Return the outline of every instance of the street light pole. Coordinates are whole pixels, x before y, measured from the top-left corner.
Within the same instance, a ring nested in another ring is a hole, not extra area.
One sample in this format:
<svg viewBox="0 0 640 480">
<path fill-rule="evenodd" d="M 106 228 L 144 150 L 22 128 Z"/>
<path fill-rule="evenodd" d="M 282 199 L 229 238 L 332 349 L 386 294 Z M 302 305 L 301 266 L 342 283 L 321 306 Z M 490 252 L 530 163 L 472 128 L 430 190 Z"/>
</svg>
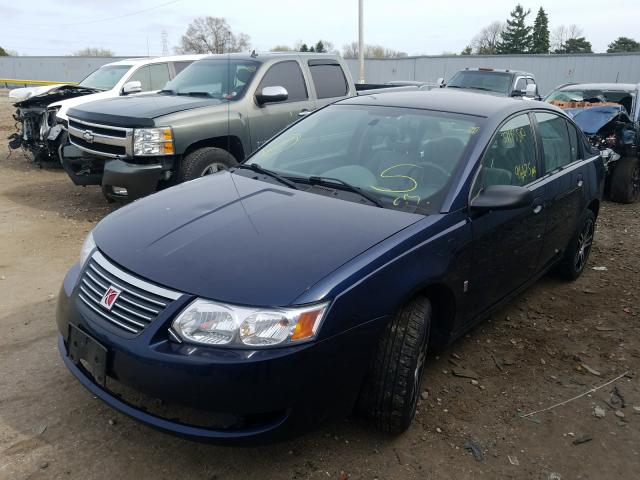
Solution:
<svg viewBox="0 0 640 480">
<path fill-rule="evenodd" d="M 359 30 L 358 45 L 359 67 L 359 83 L 364 83 L 365 81 L 364 50 L 363 29 L 363 0 L 359 0 Z"/>
</svg>

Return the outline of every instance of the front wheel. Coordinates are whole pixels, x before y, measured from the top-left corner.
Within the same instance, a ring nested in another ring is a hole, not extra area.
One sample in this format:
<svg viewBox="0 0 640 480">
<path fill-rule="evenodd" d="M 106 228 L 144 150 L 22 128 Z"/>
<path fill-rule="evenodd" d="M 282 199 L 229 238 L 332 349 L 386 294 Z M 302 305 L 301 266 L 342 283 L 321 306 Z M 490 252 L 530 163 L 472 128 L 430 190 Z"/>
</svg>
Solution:
<svg viewBox="0 0 640 480">
<path fill-rule="evenodd" d="M 559 266 L 559 273 L 568 280 L 575 280 L 581 275 L 587 263 L 593 242 L 594 238 L 596 217 L 591 210 L 586 210 L 581 217 L 577 229 L 566 250 L 562 261 Z"/>
<path fill-rule="evenodd" d="M 613 169 L 611 176 L 611 185 L 610 196 L 613 201 L 620 203 L 633 203 L 640 199 L 640 159 L 632 157 L 624 157 L 617 162 Z"/>
<path fill-rule="evenodd" d="M 373 363 L 365 381 L 359 400 L 359 407 L 363 414 L 371 419 L 376 426 L 383 431 L 396 434 L 405 431 L 410 425 L 415 415 L 427 350 L 432 311 L 431 303 L 427 297 L 416 297 L 397 312 L 392 321 L 388 324 L 379 340 Z"/>
<path fill-rule="evenodd" d="M 213 147 L 205 147 L 196 150 L 185 156 L 182 162 L 177 180 L 180 183 L 191 180 L 223 170 L 226 170 L 237 164 L 236 159 L 228 152 L 222 149 Z"/>
</svg>

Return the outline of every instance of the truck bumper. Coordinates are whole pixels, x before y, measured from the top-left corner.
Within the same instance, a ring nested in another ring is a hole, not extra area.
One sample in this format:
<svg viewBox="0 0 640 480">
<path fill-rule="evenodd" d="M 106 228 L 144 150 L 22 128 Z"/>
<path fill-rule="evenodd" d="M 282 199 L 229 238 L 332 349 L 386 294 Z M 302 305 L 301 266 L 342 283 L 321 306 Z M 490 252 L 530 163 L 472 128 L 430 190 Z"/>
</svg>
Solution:
<svg viewBox="0 0 640 480">
<path fill-rule="evenodd" d="M 124 200 L 129 201 L 134 200 L 155 192 L 163 170 L 162 164 L 155 164 L 141 165 L 128 163 L 118 159 L 114 160 L 106 160 L 101 182 L 103 193 L 108 200 Z"/>
</svg>

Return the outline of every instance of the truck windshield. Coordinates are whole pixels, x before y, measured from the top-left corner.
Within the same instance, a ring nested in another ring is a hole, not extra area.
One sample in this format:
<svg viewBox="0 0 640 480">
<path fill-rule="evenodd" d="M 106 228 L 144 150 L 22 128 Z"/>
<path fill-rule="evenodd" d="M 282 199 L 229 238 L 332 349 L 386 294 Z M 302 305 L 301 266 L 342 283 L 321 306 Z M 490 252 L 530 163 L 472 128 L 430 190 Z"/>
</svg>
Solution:
<svg viewBox="0 0 640 480">
<path fill-rule="evenodd" d="M 511 83 L 511 76 L 509 73 L 486 71 L 460 71 L 447 83 L 446 87 L 460 88 L 464 88 L 489 91 L 507 94 Z"/>
<path fill-rule="evenodd" d="M 323 183 L 324 191 L 328 187 L 346 191 L 345 184 L 360 190 L 386 208 L 425 214 L 437 213 L 447 193 L 449 184 L 469 147 L 475 142 L 483 119 L 464 115 L 406 108 L 351 105 L 333 105 L 307 117 L 276 137 L 248 160 L 246 164 L 255 164 L 281 175 L 314 193 L 318 179 L 334 179 Z"/>
<path fill-rule="evenodd" d="M 102 90 L 108 90 L 112 89 L 131 67 L 131 65 L 116 65 L 112 66 L 108 66 L 102 67 L 88 75 L 88 76 L 79 83 L 80 86 Z"/>
<path fill-rule="evenodd" d="M 240 98 L 253 77 L 258 67 L 258 62 L 242 60 L 210 59 L 204 59 L 193 63 L 185 69 L 172 80 L 167 83 L 163 92 L 181 95 L 204 95 L 219 99 L 234 100 Z"/>
</svg>

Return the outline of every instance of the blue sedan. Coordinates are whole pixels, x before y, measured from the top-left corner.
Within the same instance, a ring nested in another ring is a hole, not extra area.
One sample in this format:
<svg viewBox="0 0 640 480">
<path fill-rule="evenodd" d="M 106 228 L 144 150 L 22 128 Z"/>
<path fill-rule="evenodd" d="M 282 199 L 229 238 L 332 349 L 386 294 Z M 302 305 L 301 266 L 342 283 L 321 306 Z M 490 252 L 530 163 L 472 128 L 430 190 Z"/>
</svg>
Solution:
<svg viewBox="0 0 640 480">
<path fill-rule="evenodd" d="M 127 206 L 104 218 L 86 238 L 79 261 L 65 277 L 57 308 L 60 353 L 68 369 L 91 392 L 117 410 L 161 430 L 198 439 L 221 442 L 264 442 L 298 433 L 329 419 L 350 414 L 355 409 L 385 432 L 401 433 L 413 420 L 428 348 L 453 341 L 552 268 L 568 279 L 576 279 L 584 269 L 592 244 L 603 188 L 603 161 L 567 114 L 549 104 L 498 98 L 471 93 L 438 90 L 429 92 L 399 92 L 350 98 L 315 112 L 286 129 L 241 164 L 229 170 L 176 186 Z"/>
</svg>

